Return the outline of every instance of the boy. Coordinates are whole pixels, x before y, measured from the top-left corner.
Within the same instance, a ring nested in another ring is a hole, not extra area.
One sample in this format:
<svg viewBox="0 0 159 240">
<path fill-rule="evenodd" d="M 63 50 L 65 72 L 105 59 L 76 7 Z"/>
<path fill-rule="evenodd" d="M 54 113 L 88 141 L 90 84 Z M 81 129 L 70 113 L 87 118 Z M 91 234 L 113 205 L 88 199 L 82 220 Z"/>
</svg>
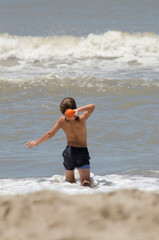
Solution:
<svg viewBox="0 0 159 240">
<path fill-rule="evenodd" d="M 87 147 L 87 138 L 86 121 L 92 113 L 95 108 L 95 104 L 91 104 L 78 108 L 76 107 L 76 103 L 73 98 L 67 97 L 62 100 L 60 107 L 61 112 L 64 116 L 60 117 L 52 129 L 46 133 L 39 139 L 29 142 L 25 144 L 29 149 L 44 142 L 53 137 L 61 127 L 64 132 L 67 139 L 67 145 L 66 149 L 62 153 L 64 160 L 64 166 L 66 170 L 66 181 L 73 183 L 75 182 L 74 171 L 75 167 L 77 167 L 80 176 L 81 186 L 90 186 L 90 168 L 89 163 L 90 165 L 89 158 L 90 160 L 89 153 Z M 64 114 L 67 109 L 74 109 L 74 114 L 73 119 L 68 119 Z M 79 117 L 78 112 L 84 112 Z"/>
</svg>

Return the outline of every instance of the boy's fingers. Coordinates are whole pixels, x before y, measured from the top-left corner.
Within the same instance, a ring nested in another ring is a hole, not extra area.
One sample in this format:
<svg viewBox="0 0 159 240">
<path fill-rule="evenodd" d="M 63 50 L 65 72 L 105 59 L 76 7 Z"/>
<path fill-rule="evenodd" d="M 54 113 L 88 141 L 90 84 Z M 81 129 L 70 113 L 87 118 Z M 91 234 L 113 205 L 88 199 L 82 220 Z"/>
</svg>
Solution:
<svg viewBox="0 0 159 240">
<path fill-rule="evenodd" d="M 25 146 L 29 146 L 30 144 L 31 143 L 26 143 Z"/>
<path fill-rule="evenodd" d="M 29 142 L 24 145 L 28 148 L 31 148 L 32 145 L 31 142 Z"/>
<path fill-rule="evenodd" d="M 28 142 L 24 145 L 28 148 L 31 148 L 35 146 L 36 145 L 36 141 L 31 141 L 29 142 Z"/>
</svg>

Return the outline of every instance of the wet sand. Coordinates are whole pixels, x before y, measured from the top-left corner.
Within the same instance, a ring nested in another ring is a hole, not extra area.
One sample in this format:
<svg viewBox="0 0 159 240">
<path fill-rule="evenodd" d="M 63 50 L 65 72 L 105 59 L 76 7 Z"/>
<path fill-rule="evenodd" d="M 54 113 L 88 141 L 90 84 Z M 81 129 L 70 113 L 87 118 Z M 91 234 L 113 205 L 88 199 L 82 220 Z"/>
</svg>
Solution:
<svg viewBox="0 0 159 240">
<path fill-rule="evenodd" d="M 62 193 L 47 191 L 37 192 L 25 195 L 9 196 L 2 196 L 0 199 L 0 239 L 3 240 L 45 240 L 95 240 L 99 239 L 120 240 L 151 240 L 149 239 L 157 240 L 159 235 L 159 194 L 142 192 L 135 190 L 122 190 L 116 192 L 91 195 L 67 195 Z"/>
</svg>

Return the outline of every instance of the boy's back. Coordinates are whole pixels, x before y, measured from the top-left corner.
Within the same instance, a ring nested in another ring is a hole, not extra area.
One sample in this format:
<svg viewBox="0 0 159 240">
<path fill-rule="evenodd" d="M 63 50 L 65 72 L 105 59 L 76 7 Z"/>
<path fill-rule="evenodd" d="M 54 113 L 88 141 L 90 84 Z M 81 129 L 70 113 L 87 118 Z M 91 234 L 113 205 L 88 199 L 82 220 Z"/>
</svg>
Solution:
<svg viewBox="0 0 159 240">
<path fill-rule="evenodd" d="M 68 146 L 79 147 L 87 147 L 87 135 L 86 124 L 86 120 L 80 116 L 81 117 L 76 117 L 76 119 L 72 120 L 67 120 L 63 115 L 60 119 L 61 124 L 61 128 L 62 128 L 67 138 L 67 144 Z"/>
</svg>

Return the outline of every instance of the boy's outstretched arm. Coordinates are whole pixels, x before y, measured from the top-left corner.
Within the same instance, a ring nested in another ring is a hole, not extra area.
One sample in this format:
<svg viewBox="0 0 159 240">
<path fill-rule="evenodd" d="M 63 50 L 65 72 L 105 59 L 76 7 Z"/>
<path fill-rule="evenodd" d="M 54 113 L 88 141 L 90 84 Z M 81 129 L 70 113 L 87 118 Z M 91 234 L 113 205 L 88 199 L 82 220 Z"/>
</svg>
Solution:
<svg viewBox="0 0 159 240">
<path fill-rule="evenodd" d="M 27 148 L 31 148 L 44 142 L 53 137 L 56 133 L 61 127 L 61 117 L 56 123 L 52 129 L 44 134 L 42 137 L 36 140 L 30 141 L 25 144 L 25 145 Z"/>
</svg>

